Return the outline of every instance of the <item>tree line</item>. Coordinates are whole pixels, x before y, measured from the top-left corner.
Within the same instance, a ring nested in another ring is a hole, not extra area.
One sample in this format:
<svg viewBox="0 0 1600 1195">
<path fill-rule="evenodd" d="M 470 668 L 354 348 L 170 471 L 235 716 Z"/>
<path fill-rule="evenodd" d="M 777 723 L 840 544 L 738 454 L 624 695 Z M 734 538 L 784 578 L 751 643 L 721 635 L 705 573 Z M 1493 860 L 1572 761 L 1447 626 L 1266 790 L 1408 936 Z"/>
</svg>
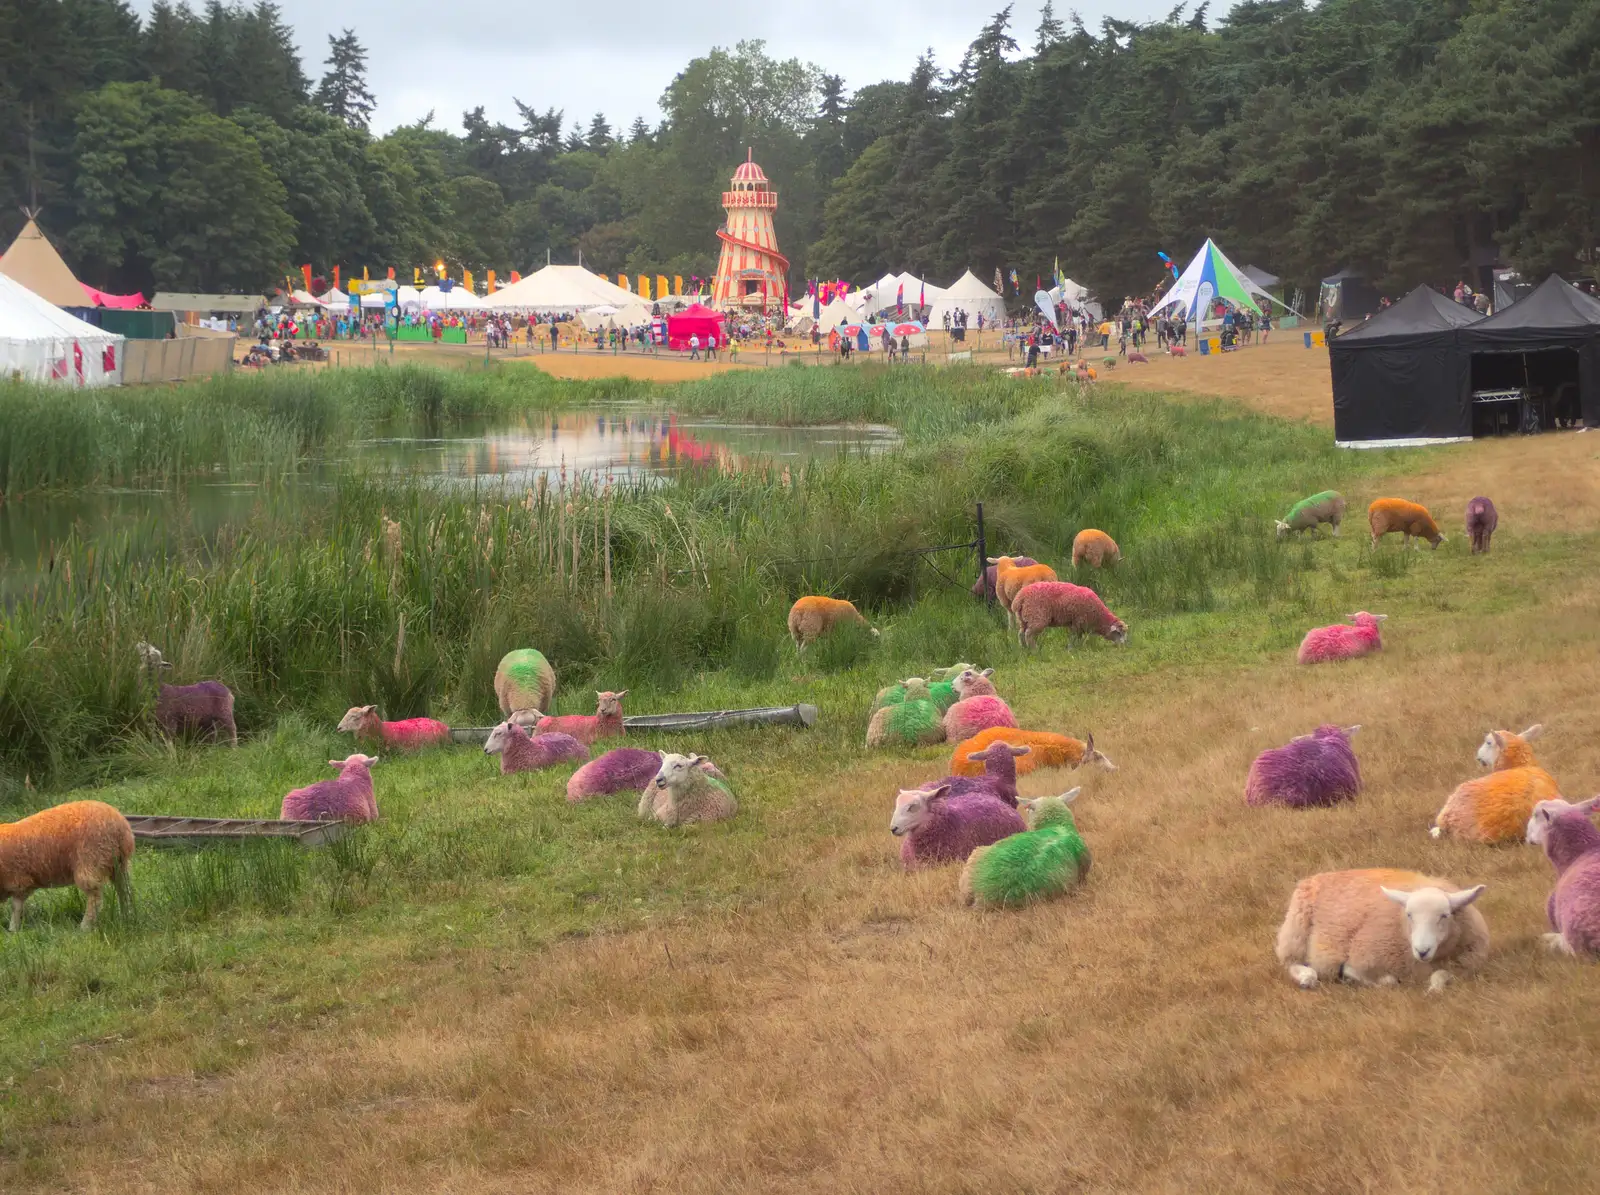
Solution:
<svg viewBox="0 0 1600 1195">
<path fill-rule="evenodd" d="M 665 89 L 658 124 L 615 129 L 602 113 L 574 122 L 547 97 L 515 98 L 516 124 L 471 109 L 454 132 L 434 116 L 375 135 L 363 47 L 352 30 L 332 39 L 314 82 L 275 4 L 157 4 L 143 21 L 121 0 L 9 0 L 0 7 L 0 234 L 12 234 L 32 209 L 85 280 L 114 289 L 257 290 L 309 262 L 319 275 L 435 263 L 501 274 L 578 258 L 602 273 L 703 275 L 714 271 L 721 191 L 749 145 L 781 195 L 776 224 L 799 293 L 807 278 L 871 279 L 903 268 L 945 282 L 971 267 L 983 278 L 1016 269 L 1025 293 L 1055 265 L 1105 299 L 1148 292 L 1160 277 L 1159 248 L 1181 261 L 1209 234 L 1241 265 L 1250 261 L 1303 285 L 1345 266 L 1396 292 L 1422 281 L 1447 284 L 1494 260 L 1537 275 L 1593 273 L 1600 236 L 1600 4 L 1577 0 L 1246 0 L 1214 20 L 1203 3 L 1152 22 L 1060 20 L 1048 5 L 1031 34 L 1013 29 L 1009 6 L 982 25 L 960 62 L 946 69 L 924 56 L 906 78 L 857 86 L 751 41 L 693 58 Z"/>
</svg>

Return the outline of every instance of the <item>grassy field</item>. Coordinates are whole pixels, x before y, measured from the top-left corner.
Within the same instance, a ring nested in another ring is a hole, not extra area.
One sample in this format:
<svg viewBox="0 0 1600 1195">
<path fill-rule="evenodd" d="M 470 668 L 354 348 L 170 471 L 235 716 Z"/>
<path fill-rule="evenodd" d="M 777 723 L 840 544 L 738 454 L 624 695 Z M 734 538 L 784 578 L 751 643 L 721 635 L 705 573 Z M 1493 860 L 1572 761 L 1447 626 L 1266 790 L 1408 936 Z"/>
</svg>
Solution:
<svg viewBox="0 0 1600 1195">
<path fill-rule="evenodd" d="M 1587 794 L 1600 761 L 1593 553 L 1600 542 L 1593 446 L 1581 436 L 1550 436 L 1397 456 L 1336 455 L 1319 432 L 1232 406 L 1009 382 L 903 392 L 865 379 L 852 398 L 799 370 L 762 385 L 726 374 L 670 396 L 682 409 L 895 421 L 908 430 L 905 452 L 873 466 L 849 461 L 805 479 L 683 478 L 674 517 L 693 531 L 628 574 L 647 591 L 634 632 L 580 607 L 593 655 L 558 641 L 566 710 L 639 672 L 638 711 L 810 699 L 824 711 L 815 731 L 710 735 L 693 743 L 727 770 L 743 806 L 732 824 L 674 833 L 642 827 L 622 799 L 568 807 L 563 772 L 507 779 L 472 749 L 385 761 L 374 771 L 383 822 L 329 851 L 140 852 L 136 922 L 111 911 L 97 935 L 75 933 L 76 894 L 36 895 L 26 932 L 0 944 L 0 1190 L 524 1191 L 1492 1191 L 1576 1189 L 1594 1169 L 1599 1100 L 1579 1061 L 1600 1046 L 1590 969 L 1541 951 L 1549 868 L 1536 848 L 1486 849 L 1428 839 L 1425 828 L 1488 728 L 1546 723 L 1540 756 L 1573 797 Z M 473 584 L 361 560 L 387 496 L 353 484 L 349 543 L 327 526 L 271 534 L 274 562 L 241 588 L 277 598 L 207 608 L 232 573 L 193 556 L 142 584 L 194 595 L 186 663 L 227 667 L 251 719 L 239 752 L 172 749 L 148 741 L 134 713 L 91 754 L 75 755 L 42 719 L 63 782 L 100 775 L 92 794 L 128 810 L 263 814 L 347 749 L 327 729 L 360 669 L 298 670 L 282 703 L 265 698 L 276 675 L 218 625 L 235 616 L 273 643 L 323 633 L 355 606 L 378 627 L 437 587 L 446 606 Z M 949 750 L 868 754 L 861 733 L 876 685 L 957 658 L 991 666 L 1024 726 L 1093 733 L 1120 772 L 1027 777 L 1030 795 L 1085 784 L 1077 812 L 1096 870 L 1075 898 L 1019 914 L 977 915 L 956 906 L 954 868 L 904 876 L 887 825 L 894 789 L 942 774 Z M 1444 993 L 1294 990 L 1272 961 L 1271 940 L 1294 880 L 1324 867 L 1402 865 L 1480 883 L 1496 950 L 1486 974 Z M 1059 561 L 1078 526 L 1105 526 L 1124 544 L 1126 566 L 1095 581 L 1132 629 L 1127 647 L 1052 639 L 1026 658 L 993 615 L 935 580 L 842 557 L 820 574 L 762 572 L 755 563 L 835 534 L 855 551 L 950 539 L 976 496 L 988 502 L 993 542 Z M 1333 484 L 1358 508 L 1381 492 L 1425 498 L 1453 533 L 1466 498 L 1487 491 L 1503 517 L 1492 555 L 1473 559 L 1457 535 L 1435 553 L 1367 548 L 1358 516 L 1340 540 L 1277 546 L 1265 531 L 1290 498 Z M 1250 758 L 1325 720 L 1354 723 L 1367 791 L 1354 806 L 1308 813 L 1245 809 L 1240 796 Z M 802 664 L 783 640 L 782 612 L 795 587 L 831 584 L 871 605 L 881 643 L 844 642 Z M 47 662 L 73 679 L 45 684 L 0 656 L 0 685 L 87 709 L 143 590 L 131 583 L 106 608 L 90 660 L 73 672 L 64 636 Z M 484 660 L 526 625 L 514 616 L 467 648 L 440 631 L 423 704 L 460 717 L 486 713 Z M 1359 607 L 1390 614 L 1380 657 L 1304 670 L 1291 662 L 1301 633 Z M 357 593 L 401 596 L 316 603 L 325 575 L 289 567 L 320 541 Z M 509 569 L 490 580 L 518 616 L 545 585 Z M 682 551 L 745 579 L 672 578 Z M 2 807 L 21 810 L 63 798 L 13 784 Z M 721 640 L 696 629 L 732 618 Z"/>
</svg>

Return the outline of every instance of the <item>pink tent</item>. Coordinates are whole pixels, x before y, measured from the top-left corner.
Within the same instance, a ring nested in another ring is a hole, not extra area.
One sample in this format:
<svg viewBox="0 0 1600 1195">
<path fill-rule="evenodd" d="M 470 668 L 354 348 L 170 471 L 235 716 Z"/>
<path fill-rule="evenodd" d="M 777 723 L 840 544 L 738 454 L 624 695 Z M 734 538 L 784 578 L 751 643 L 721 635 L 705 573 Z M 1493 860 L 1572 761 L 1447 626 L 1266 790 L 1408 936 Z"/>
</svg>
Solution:
<svg viewBox="0 0 1600 1195">
<path fill-rule="evenodd" d="M 116 295 L 101 291 L 85 283 L 80 283 L 93 306 L 118 309 L 134 309 L 143 306 L 146 301 L 142 294 L 137 292 L 127 295 Z"/>
<path fill-rule="evenodd" d="M 719 346 L 727 344 L 727 339 L 722 326 L 726 318 L 725 314 L 695 303 L 681 312 L 666 317 L 668 344 L 669 349 L 680 350 L 690 348 L 688 343 L 690 335 L 698 335 L 702 348 L 713 341 Z"/>
</svg>

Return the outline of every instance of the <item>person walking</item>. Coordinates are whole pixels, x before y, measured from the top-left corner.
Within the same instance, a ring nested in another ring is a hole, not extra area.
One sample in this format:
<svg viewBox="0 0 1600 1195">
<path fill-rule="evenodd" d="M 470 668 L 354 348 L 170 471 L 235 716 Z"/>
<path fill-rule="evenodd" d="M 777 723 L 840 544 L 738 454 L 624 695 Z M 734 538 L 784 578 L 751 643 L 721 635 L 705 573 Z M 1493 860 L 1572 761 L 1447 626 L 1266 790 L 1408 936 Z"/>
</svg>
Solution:
<svg viewBox="0 0 1600 1195">
<path fill-rule="evenodd" d="M 700 341 L 697 333 L 692 333 L 689 339 L 690 355 L 690 360 L 700 360 Z"/>
</svg>

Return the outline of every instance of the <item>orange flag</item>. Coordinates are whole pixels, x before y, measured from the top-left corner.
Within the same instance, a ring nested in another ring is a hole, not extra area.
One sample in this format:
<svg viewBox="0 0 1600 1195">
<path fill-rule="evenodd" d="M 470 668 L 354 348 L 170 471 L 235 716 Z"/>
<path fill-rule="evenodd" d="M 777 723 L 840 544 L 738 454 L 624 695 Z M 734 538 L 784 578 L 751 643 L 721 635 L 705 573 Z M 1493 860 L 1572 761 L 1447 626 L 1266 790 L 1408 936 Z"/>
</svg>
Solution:
<svg viewBox="0 0 1600 1195">
<path fill-rule="evenodd" d="M 387 268 L 387 276 L 388 280 L 394 280 L 396 275 L 396 268 L 391 266 Z"/>
<path fill-rule="evenodd" d="M 673 295 L 680 297 L 683 295 L 683 276 L 675 275 L 673 279 L 674 286 Z"/>
<path fill-rule="evenodd" d="M 667 276 L 657 275 L 656 280 L 656 298 L 661 299 L 667 297 L 669 293 Z"/>
<path fill-rule="evenodd" d="M 421 289 L 423 285 L 423 277 L 421 267 L 414 267 L 414 285 L 417 289 Z"/>
<path fill-rule="evenodd" d="M 631 288 L 628 277 L 624 274 L 619 274 L 618 279 L 618 286 L 622 289 L 631 291 Z"/>
<path fill-rule="evenodd" d="M 470 293 L 473 289 L 473 279 L 470 271 L 463 268 L 462 275 L 462 284 Z"/>
<path fill-rule="evenodd" d="M 496 275 L 493 269 L 487 271 L 486 275 L 487 283 L 487 293 L 491 294 L 495 293 L 496 287 Z"/>
<path fill-rule="evenodd" d="M 638 275 L 638 293 L 641 298 L 646 299 L 650 299 L 649 278 L 645 275 Z"/>
<path fill-rule="evenodd" d="M 512 271 L 511 276 L 511 282 L 514 284 L 520 281 L 521 279 L 520 273 L 516 271 Z"/>
<path fill-rule="evenodd" d="M 305 289 L 308 293 L 311 288 L 311 265 L 308 263 L 302 266 L 302 274 L 304 279 Z"/>
<path fill-rule="evenodd" d="M 340 286 L 340 266 L 336 264 L 333 268 L 333 288 L 337 290 Z"/>
</svg>

